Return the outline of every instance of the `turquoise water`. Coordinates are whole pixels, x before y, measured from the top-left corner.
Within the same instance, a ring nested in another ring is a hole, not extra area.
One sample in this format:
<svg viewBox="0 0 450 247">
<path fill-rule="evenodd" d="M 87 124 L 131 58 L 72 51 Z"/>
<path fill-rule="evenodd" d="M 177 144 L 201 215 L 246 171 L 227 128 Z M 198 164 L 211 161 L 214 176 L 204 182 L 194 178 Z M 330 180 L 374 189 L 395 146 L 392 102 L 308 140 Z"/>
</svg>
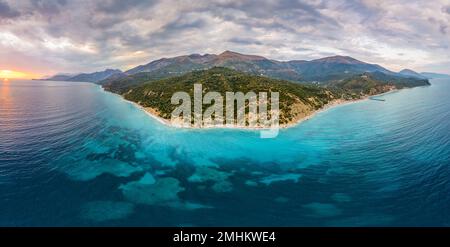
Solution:
<svg viewBox="0 0 450 247">
<path fill-rule="evenodd" d="M 217 129 L 199 130 L 177 129 L 162 125 L 131 104 L 93 84 L 80 83 L 29 81 L 0 82 L 0 226 L 450 226 L 450 80 L 431 80 L 432 86 L 407 89 L 381 96 L 385 101 L 369 100 L 332 108 L 297 126 L 282 130 L 276 139 L 260 139 L 257 131 Z"/>
</svg>

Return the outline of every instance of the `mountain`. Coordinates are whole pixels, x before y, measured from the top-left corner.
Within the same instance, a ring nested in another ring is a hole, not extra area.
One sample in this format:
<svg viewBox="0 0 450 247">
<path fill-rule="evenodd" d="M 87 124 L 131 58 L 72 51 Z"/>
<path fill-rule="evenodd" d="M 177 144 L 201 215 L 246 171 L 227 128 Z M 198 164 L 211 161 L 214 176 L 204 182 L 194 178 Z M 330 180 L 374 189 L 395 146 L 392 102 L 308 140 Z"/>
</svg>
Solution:
<svg viewBox="0 0 450 247">
<path fill-rule="evenodd" d="M 161 77 L 165 77 L 179 75 L 196 70 L 201 70 L 219 66 L 238 70 L 243 72 L 250 73 L 257 75 L 264 75 L 275 78 L 294 80 L 301 80 L 300 75 L 293 70 L 285 63 L 268 59 L 261 56 L 240 54 L 240 53 L 230 51 L 226 51 L 218 55 L 212 54 L 203 54 L 205 55 L 195 54 L 187 55 L 170 58 L 164 58 L 153 61 L 147 64 L 138 66 L 125 72 L 126 75 L 132 75 L 145 72 Z"/>
<path fill-rule="evenodd" d="M 191 55 L 181 56 L 170 58 L 164 58 L 153 61 L 147 64 L 138 66 L 129 70 L 124 73 L 127 75 L 131 75 L 144 72 L 153 72 L 158 71 L 159 74 L 169 74 L 167 75 L 176 74 L 180 74 L 184 72 L 188 72 L 197 69 L 202 69 L 206 67 L 208 63 L 214 59 L 217 55 L 204 54 L 206 55 L 193 54 Z"/>
<path fill-rule="evenodd" d="M 158 71 L 159 74 L 180 74 L 197 69 L 206 69 L 219 66 L 233 69 L 257 75 L 263 75 L 275 78 L 297 81 L 323 81 L 332 80 L 346 74 L 355 74 L 367 72 L 379 71 L 390 74 L 396 74 L 378 65 L 365 63 L 347 56 L 338 56 L 328 57 L 310 61 L 297 60 L 284 62 L 281 61 L 271 60 L 261 56 L 240 54 L 232 51 L 226 51 L 218 55 L 210 54 L 201 55 L 195 54 L 170 58 L 163 58 L 132 69 L 125 72 L 125 74 L 130 75 L 143 72 L 154 72 Z"/>
<path fill-rule="evenodd" d="M 351 98 L 355 98 L 355 94 L 358 98 L 364 95 L 374 95 L 389 91 L 393 89 L 409 88 L 412 87 L 430 85 L 428 81 L 429 80 L 417 78 L 406 78 L 389 75 L 377 71 L 372 73 L 368 72 L 359 75 L 355 75 L 349 78 L 343 80 L 337 81 L 332 82 L 325 87 L 332 88 L 336 92 L 342 92 L 345 96 L 351 95 Z"/>
<path fill-rule="evenodd" d="M 429 79 L 450 79 L 450 75 L 446 74 L 433 73 L 429 72 L 423 72 L 420 74 Z"/>
<path fill-rule="evenodd" d="M 187 55 L 170 58 L 164 58 L 157 60 L 151 62 L 145 65 L 141 65 L 129 70 L 124 73 L 130 75 L 143 72 L 152 72 L 158 70 L 164 69 L 168 73 L 178 73 L 184 70 L 204 69 L 224 64 L 231 61 L 236 62 L 245 62 L 252 63 L 258 61 L 269 60 L 260 56 L 250 55 L 246 55 L 230 51 L 226 51 L 218 55 L 212 54 L 203 54 L 205 55 L 195 54 Z"/>
<path fill-rule="evenodd" d="M 73 78 L 73 75 L 65 74 L 57 74 L 53 76 L 45 79 L 41 79 L 43 80 L 54 81 L 65 81 L 71 78 L 72 76 Z"/>
<path fill-rule="evenodd" d="M 262 75 L 274 78 L 291 80 L 296 81 L 301 81 L 300 75 L 293 70 L 287 65 L 281 62 L 270 60 L 261 56 L 247 55 L 229 51 L 226 51 L 218 55 L 212 54 L 194 54 L 169 58 L 164 58 L 153 61 L 147 64 L 138 66 L 125 72 L 120 78 L 108 78 L 100 83 L 108 90 L 121 94 L 125 92 L 130 88 L 144 82 L 181 75 L 190 72 L 198 70 L 204 70 L 219 66 L 237 70 L 256 75 Z"/>
<path fill-rule="evenodd" d="M 392 76 L 405 77 L 403 75 L 393 72 L 375 64 L 369 64 L 347 56 L 337 56 L 329 57 L 308 61 L 304 60 L 282 61 L 273 60 L 260 56 L 243 54 L 231 51 L 226 51 L 218 55 L 212 54 L 195 54 L 159 59 L 151 62 L 147 64 L 138 66 L 125 72 L 119 76 L 108 78 L 100 83 L 110 91 L 122 94 L 131 88 L 144 82 L 181 75 L 192 71 L 209 69 L 215 67 L 224 67 L 255 75 L 297 82 L 318 82 L 325 85 L 331 82 L 345 79 L 357 75 L 368 72 L 380 72 Z"/>
<path fill-rule="evenodd" d="M 301 75 L 303 81 L 317 81 L 325 84 L 329 82 L 351 77 L 351 76 L 367 72 L 373 72 L 377 71 L 389 74 L 395 75 L 395 73 L 375 64 L 369 64 L 347 56 L 333 56 L 331 57 L 327 57 L 310 61 L 290 61 L 286 62 L 292 68 Z"/>
<path fill-rule="evenodd" d="M 421 74 L 409 69 L 404 69 L 399 72 L 399 74 L 400 74 L 406 77 L 418 78 L 423 79 L 427 79 L 427 77 L 426 77 Z"/>
<path fill-rule="evenodd" d="M 99 82 L 116 74 L 121 74 L 122 72 L 123 71 L 112 69 L 106 69 L 106 70 L 98 72 L 90 73 L 83 73 L 69 78 L 64 81 L 71 81 L 88 82 L 92 82 L 96 83 Z"/>
</svg>

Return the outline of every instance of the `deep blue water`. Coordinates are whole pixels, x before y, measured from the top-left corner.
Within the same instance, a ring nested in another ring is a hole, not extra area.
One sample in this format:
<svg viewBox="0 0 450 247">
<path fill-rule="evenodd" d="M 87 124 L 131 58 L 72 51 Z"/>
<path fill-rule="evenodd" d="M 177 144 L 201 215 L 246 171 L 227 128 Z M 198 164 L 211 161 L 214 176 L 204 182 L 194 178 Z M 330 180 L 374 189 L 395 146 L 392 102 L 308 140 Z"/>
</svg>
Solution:
<svg viewBox="0 0 450 247">
<path fill-rule="evenodd" d="M 196 130 L 176 129 L 162 125 L 131 104 L 93 84 L 80 83 L 29 81 L 0 82 L 0 226 L 249 226 L 450 226 L 450 81 L 432 79 L 432 86 L 403 90 L 382 96 L 386 102 L 369 100 L 333 108 L 293 128 L 284 129 L 276 139 L 260 139 L 257 131 L 227 130 L 222 129 Z"/>
</svg>

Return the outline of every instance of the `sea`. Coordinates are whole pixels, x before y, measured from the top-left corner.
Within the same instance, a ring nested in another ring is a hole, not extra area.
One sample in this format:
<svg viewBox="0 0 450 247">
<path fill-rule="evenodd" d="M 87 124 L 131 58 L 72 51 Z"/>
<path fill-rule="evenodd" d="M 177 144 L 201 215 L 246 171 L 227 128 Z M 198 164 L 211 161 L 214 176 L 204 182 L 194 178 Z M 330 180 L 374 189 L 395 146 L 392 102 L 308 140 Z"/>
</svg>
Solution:
<svg viewBox="0 0 450 247">
<path fill-rule="evenodd" d="M 401 90 L 377 97 L 384 100 L 366 100 L 335 107 L 319 113 L 310 119 L 290 128 L 282 129 L 276 138 L 261 140 L 259 130 L 219 129 L 180 129 L 162 124 L 131 103 L 114 94 L 106 92 L 99 86 L 91 83 L 14 80 L 0 82 L 0 226 L 286 226 L 450 226 L 450 80 L 433 79 L 430 86 Z"/>
</svg>

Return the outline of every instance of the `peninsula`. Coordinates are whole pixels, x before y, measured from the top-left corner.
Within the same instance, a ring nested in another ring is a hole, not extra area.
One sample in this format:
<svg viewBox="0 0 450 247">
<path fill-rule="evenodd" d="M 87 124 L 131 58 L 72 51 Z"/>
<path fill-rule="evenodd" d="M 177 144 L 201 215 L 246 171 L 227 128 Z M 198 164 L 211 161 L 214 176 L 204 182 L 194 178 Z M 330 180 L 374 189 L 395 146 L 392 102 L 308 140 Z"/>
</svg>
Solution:
<svg viewBox="0 0 450 247">
<path fill-rule="evenodd" d="M 89 78 L 89 81 L 102 85 L 105 90 L 121 95 L 127 100 L 135 103 L 162 122 L 168 124 L 172 113 L 176 106 L 171 103 L 171 97 L 176 92 L 187 92 L 192 98 L 194 84 L 202 84 L 204 92 L 218 92 L 223 95 L 227 92 L 253 92 L 257 94 L 261 92 L 279 92 L 279 121 L 280 127 L 288 127 L 311 117 L 316 112 L 340 104 L 359 100 L 398 89 L 429 85 L 428 79 L 422 75 L 406 68 L 399 72 L 393 72 L 379 65 L 366 63 L 347 56 L 336 56 L 307 61 L 303 60 L 279 61 L 255 55 L 248 55 L 230 51 L 226 51 L 220 54 L 195 54 L 159 59 L 144 65 L 140 65 L 125 72 L 118 70 L 108 70 L 101 72 L 77 75 L 68 79 L 72 81 L 79 78 Z M 206 124 L 201 127 L 215 127 Z M 248 128 L 242 125 L 235 127 L 242 128 Z M 209 106 L 205 105 L 203 111 Z"/>
<path fill-rule="evenodd" d="M 159 118 L 165 123 L 170 124 L 171 114 L 177 105 L 170 104 L 172 95 L 177 92 L 187 92 L 192 97 L 195 82 L 203 85 L 203 92 L 218 92 L 223 95 L 227 92 L 253 92 L 257 94 L 261 92 L 279 92 L 279 119 L 280 127 L 289 127 L 309 118 L 316 112 L 333 106 L 367 98 L 371 96 L 406 87 L 400 83 L 386 83 L 377 79 L 373 75 L 363 74 L 324 86 L 296 83 L 291 81 L 275 79 L 267 77 L 248 74 L 222 67 L 215 67 L 210 69 L 190 72 L 183 75 L 149 82 L 133 88 L 122 94 L 125 99 L 136 103 L 149 113 Z M 215 127 L 207 124 L 203 128 Z M 204 112 L 208 105 L 202 108 Z M 237 128 L 247 128 L 241 125 Z M 248 109 L 246 111 L 248 117 Z"/>
</svg>

